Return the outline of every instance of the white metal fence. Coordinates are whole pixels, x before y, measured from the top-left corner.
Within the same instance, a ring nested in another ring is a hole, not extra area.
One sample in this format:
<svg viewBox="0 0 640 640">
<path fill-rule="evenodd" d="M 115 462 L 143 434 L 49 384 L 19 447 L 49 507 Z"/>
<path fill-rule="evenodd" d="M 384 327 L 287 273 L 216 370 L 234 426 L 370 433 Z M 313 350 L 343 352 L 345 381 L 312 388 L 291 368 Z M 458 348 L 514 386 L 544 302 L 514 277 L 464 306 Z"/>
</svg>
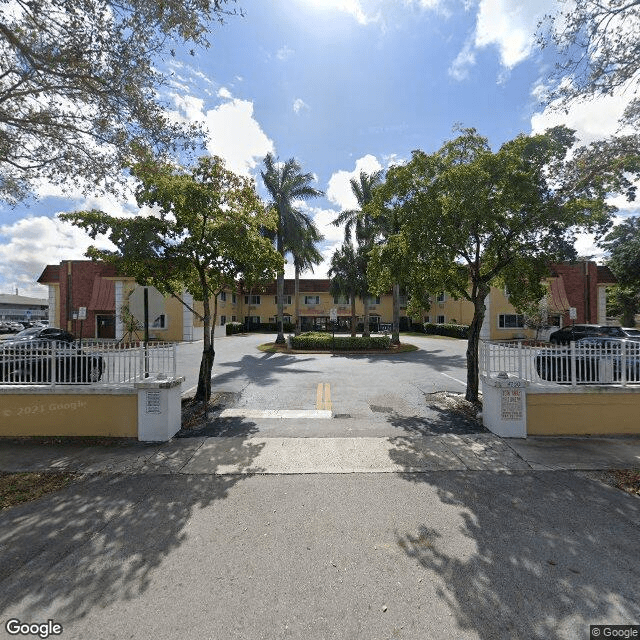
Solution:
<svg viewBox="0 0 640 640">
<path fill-rule="evenodd" d="M 35 345 L 24 344 L 0 345 L 0 385 L 28 384 L 49 385 L 61 384 L 126 385 L 160 374 L 176 376 L 176 345 L 167 343 L 119 343 L 112 341 L 84 340 L 70 344 L 61 342 Z"/>
<path fill-rule="evenodd" d="M 619 340 L 608 342 L 573 342 L 566 346 L 558 346 L 546 344 L 504 343 L 481 342 L 479 355 L 480 373 L 488 377 L 496 377 L 503 372 L 534 383 L 545 384 L 615 384 L 625 386 L 629 384 L 640 384 L 640 342 Z"/>
</svg>

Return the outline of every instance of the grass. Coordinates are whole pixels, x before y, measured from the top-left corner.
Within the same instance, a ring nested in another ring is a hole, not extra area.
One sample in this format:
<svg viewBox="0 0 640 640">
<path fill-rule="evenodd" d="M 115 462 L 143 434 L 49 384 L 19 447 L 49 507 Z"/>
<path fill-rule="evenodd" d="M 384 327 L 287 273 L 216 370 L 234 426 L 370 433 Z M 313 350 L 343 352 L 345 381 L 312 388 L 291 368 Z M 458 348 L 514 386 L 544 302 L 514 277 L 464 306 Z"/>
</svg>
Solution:
<svg viewBox="0 0 640 640">
<path fill-rule="evenodd" d="M 75 474 L 66 472 L 22 472 L 16 473 L 0 472 L 0 511 L 22 503 L 32 501 L 42 496 L 62 489 L 70 484 L 75 479 Z"/>
<path fill-rule="evenodd" d="M 389 349 L 379 350 L 356 350 L 352 351 L 344 350 L 336 350 L 335 353 L 341 355 L 384 355 L 410 352 L 418 350 L 417 346 L 405 343 L 395 346 L 392 345 Z M 258 346 L 259 351 L 270 353 L 284 353 L 288 354 L 305 353 L 334 353 L 330 350 L 289 350 L 286 345 L 277 345 L 274 343 L 266 343 Z"/>
</svg>

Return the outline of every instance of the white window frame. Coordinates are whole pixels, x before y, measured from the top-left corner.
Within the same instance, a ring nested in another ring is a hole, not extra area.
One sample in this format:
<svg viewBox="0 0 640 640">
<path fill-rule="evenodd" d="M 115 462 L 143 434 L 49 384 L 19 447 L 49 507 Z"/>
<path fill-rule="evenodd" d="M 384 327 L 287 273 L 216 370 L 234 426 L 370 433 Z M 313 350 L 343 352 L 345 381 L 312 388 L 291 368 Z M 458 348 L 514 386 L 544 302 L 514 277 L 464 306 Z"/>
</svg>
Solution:
<svg viewBox="0 0 640 640">
<path fill-rule="evenodd" d="M 245 304 L 252 306 L 259 306 L 261 303 L 261 296 L 259 295 L 245 295 Z"/>
<path fill-rule="evenodd" d="M 436 324 L 446 324 L 446 316 L 444 315 L 437 315 L 436 320 Z"/>
<path fill-rule="evenodd" d="M 438 303 L 442 303 L 446 302 L 446 292 L 442 291 L 443 292 L 438 293 L 436 297 L 436 302 Z"/>
<path fill-rule="evenodd" d="M 305 295 L 304 300 L 304 304 L 308 306 L 312 306 L 319 305 L 320 303 L 320 296 L 318 295 Z"/>
<path fill-rule="evenodd" d="M 368 296 L 368 304 L 371 305 L 377 305 L 381 304 L 380 300 L 380 296 Z"/>
<path fill-rule="evenodd" d="M 166 314 L 160 314 L 157 318 L 153 319 L 150 324 L 150 328 L 154 329 L 158 329 L 162 330 L 167 329 L 168 324 L 167 322 L 167 318 Z"/>
<path fill-rule="evenodd" d="M 225 326 L 226 322 L 226 315 L 221 315 L 220 318 L 220 326 Z"/>
<path fill-rule="evenodd" d="M 226 293 L 225 291 L 221 291 L 219 295 L 219 301 L 222 302 L 226 302 Z"/>
<path fill-rule="evenodd" d="M 292 296 L 290 295 L 283 295 L 284 305 L 285 306 L 290 306 L 292 303 Z M 278 302 L 278 295 L 274 296 L 274 303 L 277 307 Z"/>
</svg>

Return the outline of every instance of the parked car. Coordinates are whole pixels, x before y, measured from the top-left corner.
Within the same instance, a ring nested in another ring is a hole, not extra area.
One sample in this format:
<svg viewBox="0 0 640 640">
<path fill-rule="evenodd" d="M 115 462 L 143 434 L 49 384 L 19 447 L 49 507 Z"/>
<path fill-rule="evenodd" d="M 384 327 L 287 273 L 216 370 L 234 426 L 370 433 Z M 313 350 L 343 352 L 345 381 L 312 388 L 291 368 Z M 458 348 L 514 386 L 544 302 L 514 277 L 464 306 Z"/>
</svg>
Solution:
<svg viewBox="0 0 640 640">
<path fill-rule="evenodd" d="M 619 337 L 623 337 L 616 331 L 620 327 L 613 327 L 591 324 L 577 324 L 567 326 L 551 333 L 548 340 L 553 344 L 568 344 L 573 341 L 588 337 L 609 336 L 616 337 L 617 332 Z"/>
<path fill-rule="evenodd" d="M 96 382 L 100 380 L 104 367 L 103 359 L 100 355 L 86 353 L 80 348 L 73 335 L 61 329 L 53 328 L 32 328 L 21 331 L 13 337 L 2 341 L 0 345 L 0 382 L 19 382 L 38 383 L 51 382 L 55 378 L 56 382 Z"/>
<path fill-rule="evenodd" d="M 581 339 L 575 342 L 576 383 L 621 382 L 623 370 L 626 380 L 632 382 L 640 382 L 640 341 L 623 338 L 613 338 L 600 336 Z M 573 382 L 571 361 L 572 357 L 571 349 L 541 349 L 536 356 L 536 371 L 543 380 L 561 383 L 569 383 Z"/>
<path fill-rule="evenodd" d="M 45 343 L 55 341 L 71 343 L 76 340 L 75 336 L 68 332 L 58 328 L 40 327 L 35 327 L 24 329 L 15 334 L 12 338 L 8 338 L 3 341 L 4 346 L 25 342 L 34 343 L 38 342 Z"/>
</svg>

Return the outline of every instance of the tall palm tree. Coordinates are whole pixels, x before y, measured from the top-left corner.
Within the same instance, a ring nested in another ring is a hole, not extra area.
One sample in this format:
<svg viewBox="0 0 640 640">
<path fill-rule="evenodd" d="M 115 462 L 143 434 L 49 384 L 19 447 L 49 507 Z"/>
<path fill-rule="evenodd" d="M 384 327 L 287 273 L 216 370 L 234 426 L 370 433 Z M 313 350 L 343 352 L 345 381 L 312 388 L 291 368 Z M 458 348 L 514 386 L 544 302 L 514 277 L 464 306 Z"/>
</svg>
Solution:
<svg viewBox="0 0 640 640">
<path fill-rule="evenodd" d="M 351 178 L 350 183 L 352 192 L 356 198 L 359 208 L 342 211 L 332 223 L 336 226 L 344 225 L 345 241 L 350 241 L 354 230 L 359 249 L 362 256 L 362 261 L 364 272 L 362 277 L 366 280 L 366 271 L 368 263 L 367 254 L 372 247 L 378 230 L 375 219 L 366 211 L 365 206 L 372 201 L 374 188 L 382 181 L 383 171 L 379 170 L 369 174 L 364 171 L 360 172 L 359 179 Z M 369 336 L 369 294 L 365 283 L 364 293 L 362 297 L 364 310 L 363 334 L 365 338 Z"/>
<path fill-rule="evenodd" d="M 328 273 L 330 280 L 330 291 L 333 296 L 344 295 L 349 297 L 351 305 L 351 336 L 355 338 L 357 330 L 357 323 L 355 301 L 357 296 L 362 294 L 364 283 L 362 276 L 362 257 L 350 242 L 345 241 L 341 248 L 337 249 L 332 256 Z"/>
<path fill-rule="evenodd" d="M 293 258 L 295 273 L 295 283 L 294 287 L 295 305 L 295 315 L 296 321 L 295 334 L 299 335 L 301 331 L 301 320 L 299 310 L 299 281 L 300 273 L 310 269 L 313 273 L 313 267 L 322 262 L 323 256 L 317 248 L 316 244 L 325 238 L 319 231 L 313 222 L 309 227 L 306 228 L 301 236 L 296 239 L 290 248 Z"/>
<path fill-rule="evenodd" d="M 318 190 L 310 185 L 314 180 L 312 173 L 303 173 L 299 164 L 293 157 L 282 164 L 278 162 L 270 152 L 264 159 L 265 170 L 261 171 L 262 179 L 271 198 L 271 203 L 277 211 L 278 221 L 276 236 L 276 249 L 283 257 L 296 237 L 301 236 L 301 231 L 314 223 L 309 216 L 295 207 L 293 202 L 322 196 L 323 192 Z M 278 273 L 277 284 L 278 312 L 278 335 L 275 343 L 284 344 L 285 340 L 283 331 L 284 295 L 284 271 Z"/>
</svg>

